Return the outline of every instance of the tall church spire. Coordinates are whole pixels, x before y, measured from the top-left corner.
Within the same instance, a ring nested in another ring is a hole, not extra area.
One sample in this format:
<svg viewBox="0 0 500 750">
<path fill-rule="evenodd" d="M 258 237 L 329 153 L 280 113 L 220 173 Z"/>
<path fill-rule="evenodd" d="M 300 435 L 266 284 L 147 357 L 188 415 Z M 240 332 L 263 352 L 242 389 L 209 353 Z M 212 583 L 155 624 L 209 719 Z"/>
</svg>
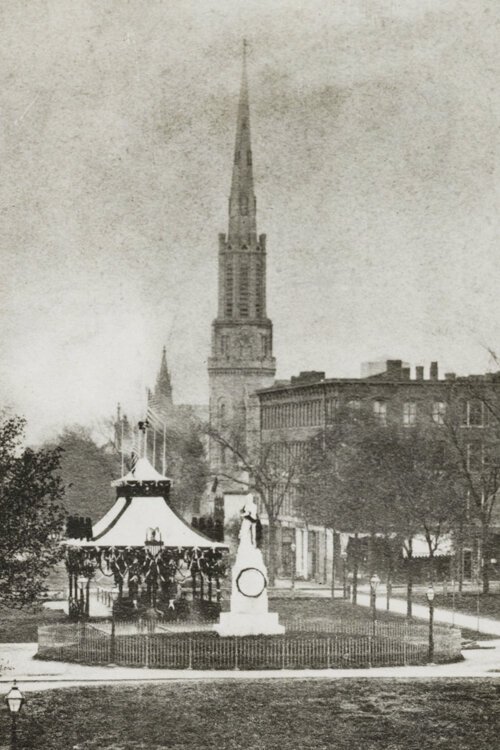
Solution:
<svg viewBox="0 0 500 750">
<path fill-rule="evenodd" d="M 218 314 L 212 324 L 212 338 L 211 355 L 208 360 L 210 398 L 209 417 L 211 426 L 230 441 L 238 440 L 241 447 L 258 432 L 251 394 L 260 389 L 271 387 L 277 366 L 272 353 L 272 323 L 266 312 L 266 234 L 257 235 L 256 222 L 256 205 L 253 179 L 248 88 L 246 62 L 246 42 L 244 42 L 242 79 L 237 114 L 236 137 L 229 204 L 229 234 L 219 234 Z M 216 441 L 209 440 L 209 466 L 214 474 L 228 473 L 230 457 Z M 233 490 L 239 493 L 240 485 L 235 484 Z"/>
<path fill-rule="evenodd" d="M 229 217 L 228 240 L 237 247 L 249 246 L 256 242 L 256 201 L 254 193 L 250 128 L 250 117 L 247 72 L 247 41 L 243 40 L 243 67 L 238 110 L 234 158 L 229 206 Z"/>
</svg>

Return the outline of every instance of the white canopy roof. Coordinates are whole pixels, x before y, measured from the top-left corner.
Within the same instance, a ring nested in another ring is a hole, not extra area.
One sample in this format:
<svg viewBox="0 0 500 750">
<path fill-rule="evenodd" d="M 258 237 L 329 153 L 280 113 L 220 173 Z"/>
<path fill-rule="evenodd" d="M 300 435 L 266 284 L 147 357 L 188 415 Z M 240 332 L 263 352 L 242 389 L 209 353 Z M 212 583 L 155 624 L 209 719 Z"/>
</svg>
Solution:
<svg viewBox="0 0 500 750">
<path fill-rule="evenodd" d="M 167 503 L 163 497 L 155 496 L 138 496 L 130 498 L 119 497 L 109 511 L 94 527 L 94 534 L 92 540 L 67 540 L 66 544 L 81 547 L 144 547 L 149 529 L 158 529 L 163 546 L 173 548 L 186 547 L 228 549 L 227 545 L 212 540 L 192 529 Z"/>
<path fill-rule="evenodd" d="M 413 558 L 425 558 L 429 557 L 429 549 L 427 541 L 423 535 L 418 535 L 412 539 L 412 554 Z M 453 554 L 453 543 L 451 537 L 448 535 L 444 535 L 439 539 L 434 555 L 436 558 L 449 556 Z M 403 555 L 405 559 L 408 555 L 405 547 L 403 547 Z"/>
<path fill-rule="evenodd" d="M 109 511 L 93 527 L 93 536 L 91 540 L 68 539 L 65 544 L 76 547 L 144 547 L 149 529 L 157 530 L 164 547 L 177 548 L 182 547 L 197 548 L 228 549 L 227 545 L 210 539 L 190 527 L 178 513 L 171 507 L 163 496 L 154 493 L 154 488 L 151 495 L 134 495 L 133 491 L 128 497 L 119 496 Z M 146 458 L 141 458 L 129 473 L 111 484 L 120 487 L 126 485 L 133 487 L 142 482 L 165 482 L 169 479 L 158 473 Z"/>
</svg>

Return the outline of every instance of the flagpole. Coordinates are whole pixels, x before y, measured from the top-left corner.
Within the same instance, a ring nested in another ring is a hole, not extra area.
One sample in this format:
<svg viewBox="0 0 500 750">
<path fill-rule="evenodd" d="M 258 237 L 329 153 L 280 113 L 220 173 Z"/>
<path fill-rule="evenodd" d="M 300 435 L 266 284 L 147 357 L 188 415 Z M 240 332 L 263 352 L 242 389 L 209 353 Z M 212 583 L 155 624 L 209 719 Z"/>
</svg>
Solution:
<svg viewBox="0 0 500 750">
<path fill-rule="evenodd" d="M 152 463 L 154 468 L 156 468 L 156 430 L 154 426 L 153 427 L 153 450 Z"/>
<path fill-rule="evenodd" d="M 124 449 L 123 444 L 124 430 L 123 417 L 121 420 L 121 441 L 120 445 L 121 453 L 121 474 L 123 477 L 124 473 Z"/>
<path fill-rule="evenodd" d="M 163 426 L 163 446 L 162 467 L 162 472 L 165 477 L 166 469 L 166 424 L 164 421 Z"/>
</svg>

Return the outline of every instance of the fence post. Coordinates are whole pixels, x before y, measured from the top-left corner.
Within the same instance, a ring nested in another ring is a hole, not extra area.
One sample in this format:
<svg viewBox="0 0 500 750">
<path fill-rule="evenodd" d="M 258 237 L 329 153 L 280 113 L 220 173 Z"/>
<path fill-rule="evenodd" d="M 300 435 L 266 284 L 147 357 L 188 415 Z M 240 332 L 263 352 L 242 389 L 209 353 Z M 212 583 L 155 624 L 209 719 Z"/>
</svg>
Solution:
<svg viewBox="0 0 500 750">
<path fill-rule="evenodd" d="M 192 639 L 191 636 L 188 640 L 188 666 L 187 668 L 191 670 L 193 669 L 193 664 L 192 643 Z"/>
<path fill-rule="evenodd" d="M 403 641 L 403 662 L 404 666 L 407 666 L 408 661 L 407 654 L 407 625 L 406 622 L 404 626 Z"/>
<path fill-rule="evenodd" d="M 286 667 L 285 665 L 286 663 L 286 641 L 284 637 L 282 640 L 282 667 L 283 671 Z"/>
<path fill-rule="evenodd" d="M 327 668 L 329 669 L 331 668 L 331 664 L 330 645 L 331 640 L 328 636 L 327 641 Z"/>
<path fill-rule="evenodd" d="M 110 651 L 109 657 L 111 665 L 112 664 L 114 664 L 115 660 L 115 623 L 114 618 L 112 618 L 111 623 Z"/>
<path fill-rule="evenodd" d="M 371 633 L 368 637 L 368 644 L 369 648 L 368 659 L 368 667 L 372 669 L 373 663 L 373 651 L 372 653 L 373 645 L 373 637 Z"/>
<path fill-rule="evenodd" d="M 239 670 L 238 661 L 238 639 L 236 635 L 234 638 L 234 670 Z"/>
</svg>

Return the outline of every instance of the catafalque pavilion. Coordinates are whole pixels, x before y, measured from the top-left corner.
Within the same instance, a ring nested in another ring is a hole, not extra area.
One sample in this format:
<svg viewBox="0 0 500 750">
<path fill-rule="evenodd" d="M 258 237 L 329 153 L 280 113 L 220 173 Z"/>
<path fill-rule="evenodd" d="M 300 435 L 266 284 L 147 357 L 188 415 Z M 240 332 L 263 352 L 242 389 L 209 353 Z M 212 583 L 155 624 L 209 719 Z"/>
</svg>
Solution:
<svg viewBox="0 0 500 750">
<path fill-rule="evenodd" d="M 116 500 L 110 509 L 93 528 L 90 538 L 65 539 L 65 558 L 69 579 L 69 613 L 76 617 L 89 615 L 89 592 L 92 579 L 99 573 L 113 581 L 115 598 L 114 610 L 124 616 L 147 606 L 162 612 L 196 611 L 202 613 L 212 606 L 220 604 L 221 579 L 225 574 L 228 545 L 210 539 L 188 525 L 172 506 L 169 500 L 171 480 L 156 471 L 146 457 L 139 458 L 132 471 L 112 483 L 116 490 Z"/>
</svg>

